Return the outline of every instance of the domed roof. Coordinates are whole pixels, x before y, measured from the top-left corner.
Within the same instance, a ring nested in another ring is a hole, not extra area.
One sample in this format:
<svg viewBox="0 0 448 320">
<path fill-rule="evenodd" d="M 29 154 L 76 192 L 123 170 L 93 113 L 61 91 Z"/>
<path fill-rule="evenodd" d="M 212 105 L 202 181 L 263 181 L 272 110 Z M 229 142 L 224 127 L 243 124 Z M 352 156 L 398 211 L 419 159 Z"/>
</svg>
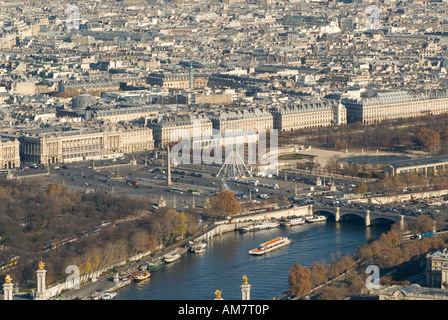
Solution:
<svg viewBox="0 0 448 320">
<path fill-rule="evenodd" d="M 96 100 L 95 98 L 86 92 L 82 92 L 82 93 L 72 99 L 72 108 L 75 109 L 84 109 L 90 106 L 95 105 L 97 101 Z"/>
</svg>

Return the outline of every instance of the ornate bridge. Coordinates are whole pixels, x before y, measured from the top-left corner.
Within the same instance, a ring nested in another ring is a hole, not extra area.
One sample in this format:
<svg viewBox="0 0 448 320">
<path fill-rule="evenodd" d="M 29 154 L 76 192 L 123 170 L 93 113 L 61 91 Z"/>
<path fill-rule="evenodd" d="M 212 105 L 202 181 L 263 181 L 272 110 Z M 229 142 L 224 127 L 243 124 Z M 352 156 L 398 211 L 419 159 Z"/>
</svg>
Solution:
<svg viewBox="0 0 448 320">
<path fill-rule="evenodd" d="M 397 213 L 377 211 L 368 209 L 355 208 L 341 207 L 325 206 L 313 205 L 313 213 L 319 213 L 327 215 L 330 214 L 334 216 L 336 222 L 343 220 L 345 216 L 347 218 L 356 216 L 364 219 L 366 226 L 370 226 L 375 220 L 388 220 L 393 223 L 399 223 L 400 227 L 403 228 L 405 221 L 413 219 L 412 217 L 401 215 Z"/>
</svg>

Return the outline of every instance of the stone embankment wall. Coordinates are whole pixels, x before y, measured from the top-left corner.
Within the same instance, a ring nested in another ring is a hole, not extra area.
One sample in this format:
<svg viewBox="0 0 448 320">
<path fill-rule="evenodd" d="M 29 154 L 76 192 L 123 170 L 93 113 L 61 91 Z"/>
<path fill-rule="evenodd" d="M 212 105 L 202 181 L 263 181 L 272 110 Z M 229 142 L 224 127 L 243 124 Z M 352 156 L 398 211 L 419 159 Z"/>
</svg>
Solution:
<svg viewBox="0 0 448 320">
<path fill-rule="evenodd" d="M 231 219 L 215 223 L 215 227 L 201 235 L 194 240 L 201 241 L 208 241 L 212 240 L 214 236 L 223 234 L 222 233 L 234 231 L 254 222 L 255 221 L 260 221 L 272 218 L 275 219 L 279 219 L 292 216 L 302 216 L 313 215 L 313 210 L 312 206 L 303 206 L 299 207 L 293 206 L 295 207 L 290 208 L 272 211 L 267 211 L 262 213 L 256 214 L 232 217 Z"/>
<path fill-rule="evenodd" d="M 295 207 L 272 211 L 267 211 L 262 213 L 250 215 L 238 216 L 228 220 L 218 222 L 209 230 L 205 231 L 202 235 L 198 236 L 195 240 L 200 241 L 208 241 L 212 240 L 214 236 L 224 233 L 234 231 L 257 220 L 260 221 L 272 218 L 274 219 L 278 219 L 291 216 L 305 216 L 314 214 L 312 206 L 303 206 L 299 207 L 293 206 Z M 98 278 L 111 269 L 115 267 L 121 267 L 125 265 L 129 262 L 137 261 L 150 255 L 150 251 L 135 255 L 126 260 L 120 261 L 112 265 L 84 274 L 80 275 L 80 285 L 84 284 L 92 279 Z M 64 282 L 48 288 L 46 290 L 46 298 L 49 299 L 52 297 L 58 296 L 61 292 L 67 289 L 67 284 L 64 280 Z"/>
<path fill-rule="evenodd" d="M 121 267 L 125 265 L 130 261 L 131 262 L 139 260 L 149 255 L 152 252 L 148 251 L 133 256 L 128 259 L 120 261 L 112 265 L 98 269 L 88 273 L 80 275 L 80 285 L 84 284 L 92 279 L 98 278 L 106 272 L 115 267 Z M 67 289 L 67 282 L 65 281 L 59 284 L 46 288 L 45 295 L 47 299 L 58 296 L 61 292 Z M 69 277 L 69 275 L 66 276 Z"/>
<path fill-rule="evenodd" d="M 387 196 L 379 197 L 363 198 L 351 199 L 347 201 L 352 202 L 365 203 L 380 204 L 385 204 L 393 202 L 405 202 L 417 199 L 428 199 L 434 197 L 441 197 L 448 194 L 448 190 L 439 190 L 437 191 L 421 192 L 415 193 L 403 194 Z"/>
</svg>

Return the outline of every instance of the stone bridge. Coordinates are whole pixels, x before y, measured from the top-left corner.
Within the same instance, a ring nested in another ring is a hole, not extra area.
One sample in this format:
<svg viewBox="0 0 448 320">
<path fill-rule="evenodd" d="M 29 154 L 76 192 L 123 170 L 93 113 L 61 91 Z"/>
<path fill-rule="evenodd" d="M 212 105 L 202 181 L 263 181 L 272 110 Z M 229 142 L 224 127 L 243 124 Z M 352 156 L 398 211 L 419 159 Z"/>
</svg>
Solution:
<svg viewBox="0 0 448 320">
<path fill-rule="evenodd" d="M 406 220 L 412 219 L 412 217 L 402 215 L 398 213 L 386 212 L 378 211 L 367 209 L 353 208 L 343 207 L 323 206 L 313 205 L 313 213 L 318 215 L 318 213 L 327 215 L 330 214 L 334 216 L 336 222 L 341 221 L 341 218 L 345 217 L 356 216 L 362 218 L 365 222 L 365 226 L 369 226 L 376 220 L 387 220 L 393 223 L 398 223 L 402 229 Z"/>
</svg>

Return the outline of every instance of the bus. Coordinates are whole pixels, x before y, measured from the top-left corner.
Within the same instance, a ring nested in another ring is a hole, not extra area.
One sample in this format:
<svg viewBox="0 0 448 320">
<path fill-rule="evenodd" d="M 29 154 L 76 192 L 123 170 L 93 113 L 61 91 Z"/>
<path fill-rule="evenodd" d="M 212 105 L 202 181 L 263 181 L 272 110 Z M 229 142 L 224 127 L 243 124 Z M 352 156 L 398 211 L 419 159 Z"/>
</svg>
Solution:
<svg viewBox="0 0 448 320">
<path fill-rule="evenodd" d="M 126 180 L 126 184 L 131 185 L 138 186 L 138 182 L 135 180 L 128 180 L 130 179 Z"/>
<path fill-rule="evenodd" d="M 188 192 L 194 195 L 200 195 L 200 190 L 198 189 L 189 189 Z"/>
<path fill-rule="evenodd" d="M 9 258 L 9 260 L 0 264 L 0 270 L 5 269 L 12 266 L 17 265 L 17 264 L 19 257 L 20 256 L 15 256 L 11 258 Z"/>
<path fill-rule="evenodd" d="M 179 193 L 183 193 L 183 190 L 179 188 L 173 188 L 175 187 L 169 189 L 170 192 Z"/>
</svg>

